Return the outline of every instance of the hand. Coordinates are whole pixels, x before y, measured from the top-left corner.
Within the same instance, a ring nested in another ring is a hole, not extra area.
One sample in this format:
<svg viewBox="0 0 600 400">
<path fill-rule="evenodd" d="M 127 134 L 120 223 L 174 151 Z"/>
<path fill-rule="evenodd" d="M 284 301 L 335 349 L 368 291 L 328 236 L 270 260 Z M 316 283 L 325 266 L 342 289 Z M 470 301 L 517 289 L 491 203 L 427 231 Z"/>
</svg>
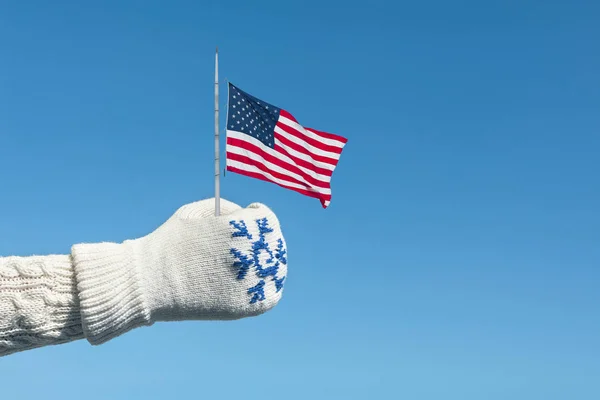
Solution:
<svg viewBox="0 0 600 400">
<path fill-rule="evenodd" d="M 184 205 L 168 220 L 150 235 L 133 244 L 136 256 L 140 261 L 138 267 L 145 283 L 147 300 L 155 320 L 200 319 L 234 319 L 262 313 L 270 309 L 280 300 L 287 269 L 287 258 L 285 244 L 278 220 L 273 212 L 263 204 L 255 203 L 245 208 L 221 199 L 221 216 L 214 217 L 214 198 Z"/>
<path fill-rule="evenodd" d="M 160 321 L 212 319 L 226 320 L 258 315 L 272 309 L 281 298 L 287 273 L 287 248 L 277 217 L 266 205 L 255 203 L 243 208 L 226 200 L 221 199 L 221 216 L 214 217 L 214 198 L 184 205 L 170 218 L 152 233 L 139 239 L 129 240 L 122 243 L 86 244 L 74 246 L 73 251 L 81 295 L 84 326 L 92 337 L 91 342 L 103 342 L 115 336 L 104 326 L 107 322 L 119 325 L 117 319 L 124 321 L 117 335 L 136 326 Z"/>
</svg>

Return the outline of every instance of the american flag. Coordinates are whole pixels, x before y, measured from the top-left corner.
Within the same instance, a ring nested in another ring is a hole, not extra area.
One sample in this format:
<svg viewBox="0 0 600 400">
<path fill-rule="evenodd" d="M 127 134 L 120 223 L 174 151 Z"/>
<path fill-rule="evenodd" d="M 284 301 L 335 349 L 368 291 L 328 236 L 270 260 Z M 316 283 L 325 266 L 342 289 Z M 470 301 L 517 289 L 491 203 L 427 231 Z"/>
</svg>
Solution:
<svg viewBox="0 0 600 400">
<path fill-rule="evenodd" d="M 229 83 L 226 151 L 227 157 L 227 166 L 226 170 L 270 182 L 305 195 L 319 199 L 324 209 L 328 206 L 331 200 L 331 178 L 347 140 L 340 136 L 301 126 L 289 112 L 252 96 Z"/>
</svg>

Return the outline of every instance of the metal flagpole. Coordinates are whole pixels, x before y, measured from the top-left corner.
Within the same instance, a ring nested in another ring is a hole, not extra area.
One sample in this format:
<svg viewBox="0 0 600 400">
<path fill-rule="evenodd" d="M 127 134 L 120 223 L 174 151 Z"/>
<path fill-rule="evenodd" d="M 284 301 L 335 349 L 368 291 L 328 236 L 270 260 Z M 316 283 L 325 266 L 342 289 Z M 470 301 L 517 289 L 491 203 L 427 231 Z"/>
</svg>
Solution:
<svg viewBox="0 0 600 400">
<path fill-rule="evenodd" d="M 218 48 L 217 46 L 215 56 L 215 216 L 220 216 L 220 182 L 219 180 L 220 176 L 219 157 L 220 153 L 219 142 L 219 95 L 218 72 Z"/>
</svg>

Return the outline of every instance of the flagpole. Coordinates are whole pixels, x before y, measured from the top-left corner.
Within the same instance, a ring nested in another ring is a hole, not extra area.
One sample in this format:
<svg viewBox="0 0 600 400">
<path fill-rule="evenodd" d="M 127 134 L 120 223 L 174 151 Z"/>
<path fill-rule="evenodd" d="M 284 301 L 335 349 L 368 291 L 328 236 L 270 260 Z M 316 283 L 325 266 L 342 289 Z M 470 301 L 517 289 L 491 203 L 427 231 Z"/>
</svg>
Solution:
<svg viewBox="0 0 600 400">
<path fill-rule="evenodd" d="M 220 182 L 219 180 L 220 176 L 219 157 L 220 153 L 219 142 L 219 93 L 218 70 L 218 48 L 217 46 L 215 56 L 215 216 L 220 216 Z"/>
</svg>

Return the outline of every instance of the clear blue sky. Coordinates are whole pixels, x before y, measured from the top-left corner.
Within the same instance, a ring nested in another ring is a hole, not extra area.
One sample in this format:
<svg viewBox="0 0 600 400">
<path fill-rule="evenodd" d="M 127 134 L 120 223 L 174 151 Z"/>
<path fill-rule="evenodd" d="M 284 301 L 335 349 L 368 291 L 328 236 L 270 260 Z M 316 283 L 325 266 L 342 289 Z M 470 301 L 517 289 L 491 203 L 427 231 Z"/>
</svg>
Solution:
<svg viewBox="0 0 600 400">
<path fill-rule="evenodd" d="M 600 5 L 591 1 L 423 1 L 419 2 L 247 1 L 15 1 L 0 1 L 0 255 L 67 253 L 72 244 L 85 241 L 118 241 L 147 234 L 184 203 L 213 196 L 213 58 L 215 44 L 221 49 L 221 75 L 258 97 L 290 111 L 305 125 L 346 136 L 349 140 L 332 180 L 333 198 L 329 209 L 323 210 L 318 201 L 261 181 L 230 174 L 223 179 L 222 196 L 237 203 L 265 202 L 279 215 L 289 247 L 290 272 L 283 300 L 274 310 L 258 318 L 226 323 L 197 322 L 167 323 L 134 331 L 97 348 L 81 342 L 30 351 L 0 359 L 0 396 L 4 399 L 169 399 L 173 398 L 308 399 L 600 399 L 600 244 L 600 24 Z"/>
</svg>

